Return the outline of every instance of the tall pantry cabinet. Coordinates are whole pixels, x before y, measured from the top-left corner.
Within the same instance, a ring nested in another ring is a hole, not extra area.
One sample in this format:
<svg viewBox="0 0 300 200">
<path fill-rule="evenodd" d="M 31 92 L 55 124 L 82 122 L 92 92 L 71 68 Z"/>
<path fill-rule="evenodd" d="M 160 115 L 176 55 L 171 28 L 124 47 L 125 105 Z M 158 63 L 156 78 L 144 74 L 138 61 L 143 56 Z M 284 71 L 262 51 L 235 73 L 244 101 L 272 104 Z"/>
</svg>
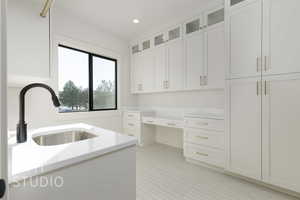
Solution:
<svg viewBox="0 0 300 200">
<path fill-rule="evenodd" d="M 300 0 L 226 0 L 226 19 L 227 73 L 227 133 L 227 170 L 232 172 L 300 193 L 300 177 L 299 173 L 300 159 L 298 155 L 300 151 L 299 141 L 300 137 L 300 60 L 299 53 L 300 47 L 299 43 L 300 27 L 295 25 L 300 17 L 300 13 L 296 9 L 300 7 Z"/>
</svg>

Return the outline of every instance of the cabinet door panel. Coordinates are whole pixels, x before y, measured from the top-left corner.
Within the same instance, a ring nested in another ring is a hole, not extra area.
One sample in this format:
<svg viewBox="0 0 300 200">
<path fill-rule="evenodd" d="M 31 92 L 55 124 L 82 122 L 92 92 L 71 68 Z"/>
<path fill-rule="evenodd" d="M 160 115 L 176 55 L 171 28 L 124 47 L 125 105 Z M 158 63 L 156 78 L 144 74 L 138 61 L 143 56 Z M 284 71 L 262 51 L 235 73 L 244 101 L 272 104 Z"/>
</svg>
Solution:
<svg viewBox="0 0 300 200">
<path fill-rule="evenodd" d="M 141 70 L 142 77 L 141 75 L 142 79 L 141 81 L 142 83 L 142 88 L 143 92 L 146 92 L 153 91 L 154 87 L 154 58 L 153 51 L 151 50 L 147 50 L 142 52 L 142 72 Z"/>
<path fill-rule="evenodd" d="M 267 56 L 267 66 L 266 74 L 275 74 L 296 72 L 300 72 L 300 59 L 299 55 L 300 49 L 299 41 L 300 29 L 299 25 L 300 14 L 299 10 L 300 4 L 300 0 L 290 0 L 286 1 L 278 0 L 265 0 L 264 3 L 264 25 L 264 55 Z"/>
<path fill-rule="evenodd" d="M 239 77 L 246 77 L 260 75 L 261 72 L 257 72 L 258 64 L 260 65 L 261 52 L 262 34 L 262 13 L 261 9 L 262 5 L 261 0 L 257 0 L 231 13 L 229 17 L 229 29 L 230 35 L 229 42 L 230 64 L 230 78 Z"/>
<path fill-rule="evenodd" d="M 131 63 L 132 61 L 132 88 L 133 92 L 140 92 L 141 88 L 139 85 L 141 84 L 142 80 L 141 75 L 142 69 L 142 59 L 140 53 L 136 53 L 138 54 L 133 54 L 131 58 L 132 59 Z"/>
<path fill-rule="evenodd" d="M 160 45 L 160 46 L 155 48 L 154 51 L 154 55 L 155 73 L 155 87 L 156 91 L 158 91 L 165 90 L 165 86 L 164 82 L 166 81 L 167 77 L 166 52 L 166 48 L 164 45 Z"/>
<path fill-rule="evenodd" d="M 264 110 L 263 114 L 264 118 L 263 125 L 263 131 L 264 141 L 263 145 L 264 149 L 263 169 L 264 169 L 263 177 L 265 181 L 282 187 L 300 192 L 300 176 L 299 172 L 300 166 L 300 161 L 299 157 L 300 147 L 299 143 L 300 139 L 300 133 L 299 135 L 300 125 L 299 120 L 300 112 L 300 108 L 299 104 L 300 100 L 300 76 L 284 79 L 283 78 L 276 80 L 268 80 L 267 85 L 267 96 L 264 96 Z"/>
<path fill-rule="evenodd" d="M 179 90 L 183 89 L 184 85 L 184 71 L 183 52 L 183 44 L 182 40 L 175 40 L 177 41 L 173 41 L 168 44 L 168 89 L 175 90 Z"/>
<path fill-rule="evenodd" d="M 41 3 L 35 2 L 21 1 L 15 0 L 10 0 L 8 3 L 8 25 L 7 29 L 8 33 L 8 78 L 14 80 L 18 77 L 28 77 L 40 79 L 49 79 L 50 75 L 49 62 L 49 17 L 43 18 L 39 16 L 39 14 L 43 6 L 43 1 L 39 2 Z"/>
<path fill-rule="evenodd" d="M 207 47 L 207 74 L 206 72 L 207 80 L 207 86 L 210 88 L 224 88 L 225 86 L 225 38 L 224 27 L 223 23 L 207 29 L 206 37 Z"/>
<path fill-rule="evenodd" d="M 229 150 L 228 170 L 242 175 L 256 179 L 261 179 L 261 103 L 260 88 L 257 84 L 260 79 L 253 78 L 248 80 L 236 80 L 231 82 L 230 89 L 230 117 Z"/>
<path fill-rule="evenodd" d="M 185 51 L 186 71 L 186 88 L 189 89 L 197 89 L 201 88 L 200 81 L 200 76 L 204 76 L 204 35 L 203 31 L 200 31 L 185 37 Z"/>
</svg>

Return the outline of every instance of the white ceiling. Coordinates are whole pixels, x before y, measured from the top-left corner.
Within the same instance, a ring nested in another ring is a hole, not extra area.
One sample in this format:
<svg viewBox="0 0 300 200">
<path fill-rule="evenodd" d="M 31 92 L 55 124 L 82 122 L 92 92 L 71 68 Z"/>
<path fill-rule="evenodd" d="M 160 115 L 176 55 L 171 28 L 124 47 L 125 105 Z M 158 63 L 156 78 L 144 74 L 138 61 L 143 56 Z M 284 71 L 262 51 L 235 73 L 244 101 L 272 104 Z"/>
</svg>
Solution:
<svg viewBox="0 0 300 200">
<path fill-rule="evenodd" d="M 67 12 L 97 26 L 101 29 L 127 40 L 129 40 L 141 34 L 159 27 L 165 24 L 171 23 L 175 19 L 180 19 L 196 13 L 205 5 L 213 0 L 56 0 L 54 6 L 63 9 Z M 140 20 L 140 24 L 133 24 L 132 21 L 135 17 Z"/>
</svg>

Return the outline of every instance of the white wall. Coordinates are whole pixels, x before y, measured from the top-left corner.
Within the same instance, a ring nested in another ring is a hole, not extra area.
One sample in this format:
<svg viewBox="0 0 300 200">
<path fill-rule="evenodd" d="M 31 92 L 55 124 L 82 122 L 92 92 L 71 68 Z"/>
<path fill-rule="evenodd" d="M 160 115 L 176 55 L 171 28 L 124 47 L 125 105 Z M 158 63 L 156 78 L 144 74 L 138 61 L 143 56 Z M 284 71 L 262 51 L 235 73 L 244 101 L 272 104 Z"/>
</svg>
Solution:
<svg viewBox="0 0 300 200">
<path fill-rule="evenodd" d="M 120 56 L 121 60 L 121 65 L 119 65 L 120 77 L 119 83 L 120 91 L 119 97 L 121 100 L 119 107 L 123 105 L 135 105 L 136 101 L 135 97 L 129 93 L 130 82 L 129 71 L 129 53 L 127 41 L 122 41 L 108 33 L 106 33 L 85 22 L 73 16 L 65 14 L 68 13 L 61 10 L 54 9 L 52 12 L 52 30 L 53 36 L 62 36 L 89 45 L 110 51 Z M 119 112 L 104 112 L 80 113 L 58 114 L 52 103 L 50 96 L 46 90 L 37 88 L 37 89 L 30 90 L 26 96 L 26 120 L 30 129 L 49 125 L 79 122 L 85 122 L 91 124 L 118 131 L 121 131 L 122 126 L 121 113 Z M 18 121 L 18 94 L 21 88 L 8 88 L 8 126 L 9 130 L 14 130 Z M 49 84 L 55 88 L 56 83 L 55 82 L 56 77 L 53 77 Z M 38 60 L 38 55 L 31 55 L 36 57 Z M 50 67 L 56 67 L 55 63 Z M 51 69 L 52 72 L 56 70 Z"/>
<path fill-rule="evenodd" d="M 147 106 L 178 108 L 185 108 L 192 107 L 190 108 L 199 107 L 207 107 L 224 108 L 224 91 L 222 90 L 203 90 L 201 91 L 191 91 L 163 93 L 145 94 L 139 95 L 138 98 L 138 104 L 141 106 L 149 107 Z"/>
</svg>

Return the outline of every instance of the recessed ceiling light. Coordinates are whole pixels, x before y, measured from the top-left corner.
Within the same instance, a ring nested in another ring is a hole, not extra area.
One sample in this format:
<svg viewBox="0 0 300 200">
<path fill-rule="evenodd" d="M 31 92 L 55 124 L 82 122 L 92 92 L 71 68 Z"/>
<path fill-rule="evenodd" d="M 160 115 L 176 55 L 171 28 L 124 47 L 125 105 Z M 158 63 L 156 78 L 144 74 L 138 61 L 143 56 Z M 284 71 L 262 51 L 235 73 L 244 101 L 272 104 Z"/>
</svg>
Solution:
<svg viewBox="0 0 300 200">
<path fill-rule="evenodd" d="M 138 24 L 140 21 L 137 19 L 133 19 L 133 23 Z"/>
</svg>

